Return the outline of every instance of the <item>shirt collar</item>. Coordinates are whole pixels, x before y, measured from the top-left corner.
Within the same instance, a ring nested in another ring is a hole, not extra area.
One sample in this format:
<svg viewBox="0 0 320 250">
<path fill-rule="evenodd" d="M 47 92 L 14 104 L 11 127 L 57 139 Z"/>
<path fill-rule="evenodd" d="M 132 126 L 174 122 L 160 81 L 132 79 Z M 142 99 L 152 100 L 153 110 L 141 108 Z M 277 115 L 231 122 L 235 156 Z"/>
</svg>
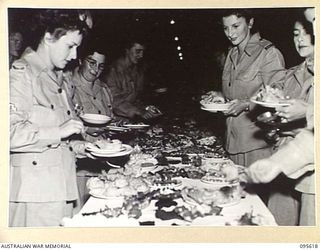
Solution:
<svg viewBox="0 0 320 250">
<path fill-rule="evenodd" d="M 47 67 L 45 63 L 38 54 L 38 53 L 31 48 L 29 47 L 27 47 L 24 52 L 22 56 L 29 64 L 31 68 L 31 69 L 35 75 L 39 75 L 43 72 L 44 72 L 53 80 L 60 86 L 61 86 L 62 82 L 63 71 L 62 70 L 56 71 L 56 75 L 50 70 Z"/>
<path fill-rule="evenodd" d="M 79 69 L 79 67 L 77 67 L 74 71 L 74 79 L 75 79 L 74 83 L 76 87 L 80 88 L 88 94 L 91 95 L 95 96 L 101 90 L 102 86 L 100 80 L 98 79 L 94 82 L 94 86 L 93 89 L 91 88 L 92 82 L 87 81 L 84 77 L 81 76 Z"/>
</svg>

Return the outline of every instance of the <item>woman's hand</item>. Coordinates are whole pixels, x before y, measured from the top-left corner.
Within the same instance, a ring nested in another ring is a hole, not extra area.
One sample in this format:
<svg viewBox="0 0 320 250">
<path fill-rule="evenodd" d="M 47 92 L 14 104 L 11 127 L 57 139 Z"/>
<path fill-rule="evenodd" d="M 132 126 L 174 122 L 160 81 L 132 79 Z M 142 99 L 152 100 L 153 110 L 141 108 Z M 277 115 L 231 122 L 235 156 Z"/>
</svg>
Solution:
<svg viewBox="0 0 320 250">
<path fill-rule="evenodd" d="M 63 139 L 67 138 L 72 135 L 75 134 L 79 134 L 84 132 L 84 126 L 82 122 L 78 120 L 70 119 L 59 126 L 60 138 Z"/>
<path fill-rule="evenodd" d="M 290 104 L 289 106 L 279 107 L 276 108 L 276 115 L 277 115 L 285 119 L 289 122 L 296 120 L 302 119 L 306 117 L 307 109 L 309 104 L 306 102 L 302 100 L 296 99 L 285 101 Z"/>
<path fill-rule="evenodd" d="M 223 113 L 227 116 L 236 116 L 240 115 L 243 111 L 247 110 L 249 106 L 249 102 L 245 100 L 240 100 L 236 99 L 231 101 L 231 103 L 232 103 L 228 110 Z"/>
<path fill-rule="evenodd" d="M 75 153 L 77 158 L 86 158 L 97 159 L 91 153 L 86 150 L 86 148 L 90 147 L 94 147 L 94 145 L 92 143 L 84 141 L 72 141 L 72 147 Z"/>
<path fill-rule="evenodd" d="M 245 171 L 246 175 L 247 173 L 248 179 L 249 181 L 255 183 L 268 183 L 272 181 L 274 179 L 282 172 L 279 164 L 275 163 L 275 162 L 268 159 L 262 159 L 255 162 L 248 167 Z"/>
</svg>

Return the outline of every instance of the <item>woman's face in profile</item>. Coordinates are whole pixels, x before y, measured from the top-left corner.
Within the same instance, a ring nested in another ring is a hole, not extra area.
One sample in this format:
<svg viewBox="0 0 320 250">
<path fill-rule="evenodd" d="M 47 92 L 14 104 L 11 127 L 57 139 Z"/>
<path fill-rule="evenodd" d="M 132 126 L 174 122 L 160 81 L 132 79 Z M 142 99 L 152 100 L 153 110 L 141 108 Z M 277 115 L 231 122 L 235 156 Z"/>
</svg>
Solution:
<svg viewBox="0 0 320 250">
<path fill-rule="evenodd" d="M 56 39 L 52 38 L 50 34 L 46 34 L 48 40 L 47 43 L 49 47 L 49 56 L 52 66 L 61 69 L 65 68 L 68 62 L 72 60 L 77 58 L 77 47 L 81 44 L 82 40 L 82 34 L 80 34 L 78 30 L 74 31 L 69 31 L 64 35 L 58 39 Z"/>
<path fill-rule="evenodd" d="M 244 17 L 238 17 L 235 15 L 231 15 L 222 18 L 224 32 L 226 36 L 234 46 L 238 46 L 239 45 L 247 38 L 250 33 L 250 30 L 253 24 L 253 19 L 250 19 L 250 20 L 249 24 Z"/>
<path fill-rule="evenodd" d="M 307 34 L 307 33 L 304 27 L 301 23 L 297 21 L 294 26 L 293 33 L 295 47 L 300 56 L 304 58 L 308 58 L 313 57 L 314 53 L 314 46 L 312 43 L 312 39 L 310 34 Z"/>
</svg>

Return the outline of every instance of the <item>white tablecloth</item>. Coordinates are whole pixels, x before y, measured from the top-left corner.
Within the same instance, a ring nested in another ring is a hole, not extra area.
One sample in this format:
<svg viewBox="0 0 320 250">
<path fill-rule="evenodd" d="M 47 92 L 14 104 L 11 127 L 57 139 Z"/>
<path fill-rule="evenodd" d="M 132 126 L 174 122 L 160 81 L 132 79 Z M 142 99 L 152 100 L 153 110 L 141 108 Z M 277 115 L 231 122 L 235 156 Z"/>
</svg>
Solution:
<svg viewBox="0 0 320 250">
<path fill-rule="evenodd" d="M 136 219 L 130 218 L 126 215 L 122 215 L 116 218 L 107 218 L 101 214 L 83 216 L 82 214 L 96 212 L 105 208 L 107 201 L 103 199 L 92 197 L 87 201 L 78 214 L 76 214 L 72 219 L 66 218 L 62 221 L 65 227 L 132 227 L 139 226 L 141 222 L 152 222 L 156 226 L 170 226 L 174 224 L 176 225 L 201 226 L 221 226 L 230 225 L 234 226 L 238 225 L 238 219 L 246 213 L 251 213 L 259 219 L 261 225 L 266 226 L 276 226 L 276 223 L 272 214 L 271 213 L 259 197 L 255 194 L 246 194 L 245 198 L 242 198 L 239 203 L 224 207 L 218 216 L 208 216 L 197 218 L 191 222 L 174 219 L 175 220 L 162 220 L 155 217 L 156 205 L 155 207 L 156 200 L 152 200 L 149 206 L 142 210 L 142 214 L 140 218 Z M 206 187 L 207 184 L 203 183 L 199 180 L 195 180 L 183 178 L 179 178 L 182 182 L 182 186 L 187 186 Z M 183 199 L 177 199 L 178 206 L 183 205 Z M 169 211 L 173 209 L 173 208 L 165 208 Z"/>
</svg>

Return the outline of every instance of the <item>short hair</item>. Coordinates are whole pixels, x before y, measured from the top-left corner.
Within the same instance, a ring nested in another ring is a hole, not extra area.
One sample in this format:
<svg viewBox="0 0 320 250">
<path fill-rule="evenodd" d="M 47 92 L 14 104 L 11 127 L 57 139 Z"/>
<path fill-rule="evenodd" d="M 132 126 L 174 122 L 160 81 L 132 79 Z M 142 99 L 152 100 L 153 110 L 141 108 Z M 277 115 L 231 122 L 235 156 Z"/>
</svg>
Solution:
<svg viewBox="0 0 320 250">
<path fill-rule="evenodd" d="M 78 54 L 80 59 L 84 59 L 90 55 L 93 55 L 95 51 L 96 52 L 98 53 L 106 56 L 107 53 L 105 47 L 107 46 L 104 41 L 98 38 L 94 37 L 95 38 L 91 37 L 89 38 L 84 40 L 79 48 Z"/>
<path fill-rule="evenodd" d="M 251 9 L 226 9 L 222 11 L 221 16 L 221 20 L 223 17 L 227 17 L 233 15 L 234 15 L 238 17 L 242 17 L 246 19 L 247 22 L 249 22 L 251 18 L 254 18 L 253 13 Z"/>
<path fill-rule="evenodd" d="M 68 9 L 40 9 L 38 10 L 34 10 L 34 14 L 32 18 L 32 22 L 31 29 L 33 32 L 33 37 L 32 46 L 35 50 L 44 36 L 47 31 L 57 40 L 67 33 L 69 31 L 74 31 L 78 30 L 82 34 L 87 34 L 89 28 L 85 20 L 80 20 L 79 16 L 83 11 Z"/>
<path fill-rule="evenodd" d="M 134 45 L 135 44 L 139 44 L 144 46 L 145 48 L 146 46 L 146 42 L 145 38 L 140 35 L 130 35 L 124 39 L 123 46 L 125 50 L 127 49 L 131 49 Z"/>
</svg>

